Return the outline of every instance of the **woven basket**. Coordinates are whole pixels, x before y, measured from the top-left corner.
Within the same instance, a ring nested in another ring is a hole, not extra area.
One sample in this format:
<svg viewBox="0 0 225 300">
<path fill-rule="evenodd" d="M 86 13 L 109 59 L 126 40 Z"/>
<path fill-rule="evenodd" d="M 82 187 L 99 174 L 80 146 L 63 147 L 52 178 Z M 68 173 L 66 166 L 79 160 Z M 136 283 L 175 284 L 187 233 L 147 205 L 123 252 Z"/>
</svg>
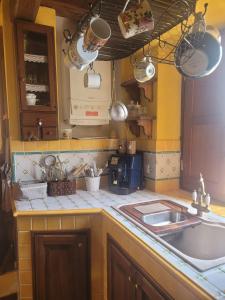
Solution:
<svg viewBox="0 0 225 300">
<path fill-rule="evenodd" d="M 51 196 L 58 196 L 67 195 L 71 195 L 76 193 L 76 182 L 75 180 L 73 181 L 54 181 L 48 182 L 47 191 L 48 195 Z"/>
</svg>

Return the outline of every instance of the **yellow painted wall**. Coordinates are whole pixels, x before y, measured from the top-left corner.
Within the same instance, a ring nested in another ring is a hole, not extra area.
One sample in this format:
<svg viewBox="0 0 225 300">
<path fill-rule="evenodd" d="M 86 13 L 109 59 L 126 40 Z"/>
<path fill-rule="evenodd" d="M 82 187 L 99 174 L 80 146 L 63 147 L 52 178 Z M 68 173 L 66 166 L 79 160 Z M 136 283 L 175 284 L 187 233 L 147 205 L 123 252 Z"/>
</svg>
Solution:
<svg viewBox="0 0 225 300">
<path fill-rule="evenodd" d="M 207 23 L 218 27 L 221 28 L 225 27 L 225 1 L 223 0 L 206 0 L 208 1 L 202 0 L 198 0 L 197 3 L 197 11 L 202 11 L 204 7 L 204 3 L 208 3 L 208 10 L 205 18 Z"/>
<path fill-rule="evenodd" d="M 142 135 L 141 138 L 137 138 L 137 145 L 139 150 L 152 151 L 176 151 L 180 150 L 180 115 L 181 77 L 173 65 L 158 64 L 157 67 L 156 81 L 154 83 L 154 92 L 153 101 L 147 103 L 148 115 L 157 119 L 153 121 L 153 127 L 152 138 L 150 139 Z M 129 59 L 123 59 L 121 62 L 121 82 L 132 79 L 133 75 L 132 66 Z M 124 103 L 129 102 L 125 96 Z M 127 137 L 129 138 L 128 132 Z"/>
<path fill-rule="evenodd" d="M 153 138 L 149 139 L 145 138 L 137 139 L 137 145 L 140 150 L 157 151 L 175 151 L 180 150 L 180 139 L 181 131 L 180 133 L 181 113 L 181 77 L 174 65 L 173 66 L 162 64 L 158 64 L 157 69 L 157 74 L 156 93 L 154 101 L 149 107 L 152 114 L 156 114 L 156 121 L 154 122 L 153 133 Z M 198 0 L 196 8 L 197 11 L 202 11 L 204 8 L 204 3 L 208 2 L 208 10 L 206 16 L 206 22 L 209 24 L 220 27 L 220 28 L 225 27 L 225 0 L 211 0 L 207 1 L 203 0 Z M 133 77 L 131 64 L 128 58 L 121 61 L 121 81 L 125 81 L 130 79 Z M 179 26 L 164 34 L 166 40 L 176 40 L 176 36 L 179 32 Z"/>
<path fill-rule="evenodd" d="M 180 136 L 180 110 L 181 88 L 180 90 L 181 82 L 181 77 L 180 75 L 174 66 L 163 64 L 158 64 L 158 78 L 157 101 L 157 123 L 156 136 L 157 140 L 179 140 Z"/>
</svg>

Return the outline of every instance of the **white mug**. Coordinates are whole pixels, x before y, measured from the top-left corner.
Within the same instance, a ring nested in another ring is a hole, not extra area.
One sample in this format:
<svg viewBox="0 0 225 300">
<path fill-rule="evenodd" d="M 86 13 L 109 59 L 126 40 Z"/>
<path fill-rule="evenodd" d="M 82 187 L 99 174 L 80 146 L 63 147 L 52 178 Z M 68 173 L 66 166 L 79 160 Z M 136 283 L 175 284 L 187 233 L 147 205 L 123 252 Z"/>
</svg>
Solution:
<svg viewBox="0 0 225 300">
<path fill-rule="evenodd" d="M 37 100 L 36 98 L 36 94 L 32 93 L 27 93 L 26 96 L 27 105 L 35 105 Z"/>
<path fill-rule="evenodd" d="M 63 139 L 72 139 L 72 128 L 66 128 L 68 129 L 63 129 L 62 134 Z"/>
<path fill-rule="evenodd" d="M 90 69 L 88 69 L 84 76 L 84 87 L 86 88 L 99 89 L 101 86 L 101 80 L 102 82 L 101 76 L 100 74 L 95 72 L 91 65 Z"/>
</svg>

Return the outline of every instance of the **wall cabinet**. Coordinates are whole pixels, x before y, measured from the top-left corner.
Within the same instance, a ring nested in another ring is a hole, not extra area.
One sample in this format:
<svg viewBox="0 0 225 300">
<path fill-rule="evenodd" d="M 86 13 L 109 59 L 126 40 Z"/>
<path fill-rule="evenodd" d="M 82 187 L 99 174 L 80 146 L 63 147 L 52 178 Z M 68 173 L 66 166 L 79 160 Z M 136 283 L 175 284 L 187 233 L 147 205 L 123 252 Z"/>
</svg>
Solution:
<svg viewBox="0 0 225 300">
<path fill-rule="evenodd" d="M 18 21 L 16 25 L 17 51 L 18 64 L 18 76 L 20 100 L 21 134 L 23 140 L 49 140 L 58 138 L 57 95 L 56 71 L 55 52 L 54 28 L 29 22 Z"/>
<path fill-rule="evenodd" d="M 110 237 L 108 237 L 108 296 L 109 300 L 123 300 L 127 299 L 132 300 L 150 300 L 152 299 L 157 300 L 168 299 L 172 299 L 158 284 L 157 282 L 148 275 L 127 255 L 125 251 L 121 249 L 119 245 Z"/>
<path fill-rule="evenodd" d="M 84 231 L 74 231 L 32 232 L 32 244 L 33 278 L 33 298 L 37 300 L 60 300 L 64 299 L 69 300 L 90 300 L 90 265 L 89 258 L 90 254 L 89 235 L 89 231 Z"/>
</svg>

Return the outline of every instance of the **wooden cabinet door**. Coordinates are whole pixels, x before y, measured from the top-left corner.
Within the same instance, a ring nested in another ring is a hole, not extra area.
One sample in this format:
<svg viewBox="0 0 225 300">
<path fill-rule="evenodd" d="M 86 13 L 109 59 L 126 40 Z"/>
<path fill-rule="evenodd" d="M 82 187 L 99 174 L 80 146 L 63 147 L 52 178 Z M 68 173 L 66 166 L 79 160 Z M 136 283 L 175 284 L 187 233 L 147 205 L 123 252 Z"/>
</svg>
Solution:
<svg viewBox="0 0 225 300">
<path fill-rule="evenodd" d="M 183 168 L 181 175 L 181 182 L 182 188 L 191 191 L 199 187 L 199 173 L 201 172 L 205 180 L 206 190 L 216 199 L 225 201 L 225 187 L 224 183 L 225 169 L 225 85 L 223 79 L 225 75 L 225 55 L 215 72 L 204 78 L 196 80 L 187 79 L 183 80 L 182 106 L 183 114 L 182 150 Z M 225 33 L 223 30 L 222 35 L 222 46 L 225 47 Z"/>
<path fill-rule="evenodd" d="M 143 275 L 142 273 L 138 272 L 136 274 L 136 286 L 135 284 L 136 290 L 136 300 L 157 300 L 170 299 L 164 294 L 163 296 L 163 292 L 161 292 L 160 288 L 151 280 Z"/>
<path fill-rule="evenodd" d="M 113 243 L 109 242 L 108 249 L 108 296 L 109 300 L 134 300 L 135 293 L 134 288 L 134 282 L 133 273 L 134 275 L 133 267 L 130 261 L 123 254 Z"/>
<path fill-rule="evenodd" d="M 60 300 L 64 299 L 69 300 L 86 300 L 90 299 L 90 283 L 89 260 L 89 236 L 88 232 L 81 231 L 83 232 L 32 232 L 33 262 L 33 273 L 34 299 L 39 300 Z"/>
<path fill-rule="evenodd" d="M 128 256 L 124 250 L 120 248 L 118 244 L 110 237 L 108 237 L 108 300 L 159 300 L 172 299 L 168 293 L 152 278 L 148 275 L 146 273 L 132 258 Z"/>
</svg>

